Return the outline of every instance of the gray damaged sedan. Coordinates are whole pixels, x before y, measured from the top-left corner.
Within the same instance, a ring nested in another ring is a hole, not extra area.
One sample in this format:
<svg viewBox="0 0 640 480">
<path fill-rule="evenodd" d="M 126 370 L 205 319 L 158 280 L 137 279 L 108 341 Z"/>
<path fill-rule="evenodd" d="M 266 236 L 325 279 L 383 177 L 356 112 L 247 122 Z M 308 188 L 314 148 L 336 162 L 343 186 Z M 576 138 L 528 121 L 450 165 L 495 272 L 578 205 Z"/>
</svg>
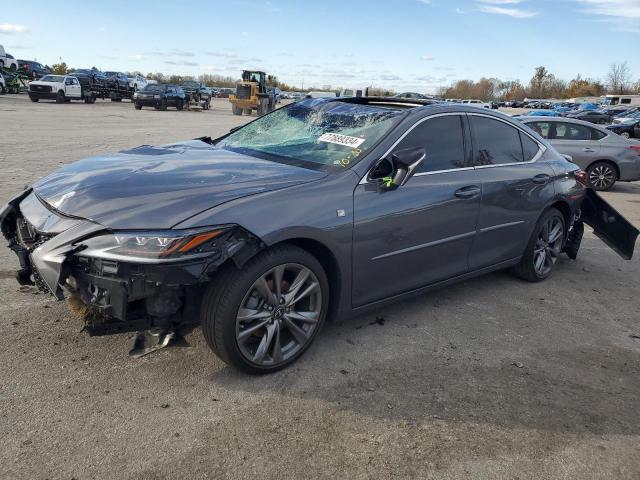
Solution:
<svg viewBox="0 0 640 480">
<path fill-rule="evenodd" d="M 3 207 L 0 214 L 2 232 L 20 261 L 19 283 L 33 284 L 61 299 L 66 298 L 83 316 L 88 332 L 95 335 L 139 331 L 137 355 L 165 346 L 175 333 L 200 324 L 209 346 L 224 361 L 246 372 L 271 372 L 292 363 L 308 349 L 326 319 L 349 316 L 388 302 L 495 270 L 510 268 L 520 277 L 533 283 L 548 278 L 562 252 L 576 258 L 585 222 L 624 258 L 631 258 L 638 231 L 586 186 L 587 175 L 528 127 L 502 114 L 460 105 L 432 104 L 426 100 L 366 98 L 312 99 L 284 107 L 214 140 L 208 137 L 159 147 L 145 146 L 71 163 L 33 184 Z"/>
</svg>

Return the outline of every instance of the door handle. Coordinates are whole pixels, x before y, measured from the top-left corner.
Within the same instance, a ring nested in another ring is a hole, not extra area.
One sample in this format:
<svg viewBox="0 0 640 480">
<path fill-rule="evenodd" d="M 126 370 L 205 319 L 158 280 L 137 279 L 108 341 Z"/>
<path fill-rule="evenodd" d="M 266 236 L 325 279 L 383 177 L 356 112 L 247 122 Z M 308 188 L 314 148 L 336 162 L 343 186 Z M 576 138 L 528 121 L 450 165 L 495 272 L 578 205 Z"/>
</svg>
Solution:
<svg viewBox="0 0 640 480">
<path fill-rule="evenodd" d="M 550 175 L 546 174 L 538 174 L 532 178 L 533 183 L 538 184 L 547 184 L 550 179 Z"/>
<path fill-rule="evenodd" d="M 595 150 L 591 148 L 587 147 L 583 149 L 584 152 L 591 153 L 595 153 Z"/>
<path fill-rule="evenodd" d="M 455 191 L 454 194 L 457 198 L 465 199 L 469 199 L 477 197 L 481 191 L 480 187 L 473 185 L 469 186 L 463 187 Z"/>
</svg>

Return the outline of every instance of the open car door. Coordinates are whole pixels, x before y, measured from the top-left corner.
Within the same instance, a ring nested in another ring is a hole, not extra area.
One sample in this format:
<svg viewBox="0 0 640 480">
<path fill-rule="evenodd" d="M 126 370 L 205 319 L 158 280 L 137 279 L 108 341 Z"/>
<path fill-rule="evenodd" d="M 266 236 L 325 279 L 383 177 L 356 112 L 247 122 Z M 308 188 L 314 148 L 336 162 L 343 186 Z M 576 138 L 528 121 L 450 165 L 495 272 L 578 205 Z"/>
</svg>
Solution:
<svg viewBox="0 0 640 480">
<path fill-rule="evenodd" d="M 581 208 L 582 212 L 580 220 L 593 228 L 596 236 L 597 236 L 624 259 L 630 260 L 633 256 L 635 244 L 639 231 L 615 209 L 604 200 L 592 189 L 588 188 Z"/>
</svg>

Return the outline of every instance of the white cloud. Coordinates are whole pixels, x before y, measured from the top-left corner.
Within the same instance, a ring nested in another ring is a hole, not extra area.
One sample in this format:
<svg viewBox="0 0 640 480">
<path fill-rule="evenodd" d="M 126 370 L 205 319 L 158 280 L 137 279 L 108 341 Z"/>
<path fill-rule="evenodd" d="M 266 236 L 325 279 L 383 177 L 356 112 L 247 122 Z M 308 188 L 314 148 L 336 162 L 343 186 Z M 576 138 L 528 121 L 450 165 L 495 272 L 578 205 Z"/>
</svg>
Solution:
<svg viewBox="0 0 640 480">
<path fill-rule="evenodd" d="M 518 4 L 522 2 L 522 0 L 480 0 L 481 3 L 497 5 L 511 5 Z"/>
<path fill-rule="evenodd" d="M 23 25 L 4 23 L 0 25 L 0 33 L 8 34 L 23 33 L 27 31 L 27 27 Z"/>
<path fill-rule="evenodd" d="M 431 0 L 416 0 L 420 3 L 427 5 L 431 3 Z"/>
<path fill-rule="evenodd" d="M 598 16 L 604 21 L 610 22 L 618 25 L 620 30 L 632 32 L 640 32 L 640 0 L 574 0 L 584 6 L 583 12 L 587 14 Z"/>
<path fill-rule="evenodd" d="M 483 13 L 503 15 L 508 16 L 519 19 L 526 18 L 530 18 L 535 16 L 539 13 L 532 11 L 527 10 L 512 8 L 506 8 L 497 6 L 489 5 L 478 5 L 478 10 Z"/>
<path fill-rule="evenodd" d="M 421 58 L 422 60 L 427 61 L 433 61 L 435 58 L 433 56 L 429 55 L 422 55 Z"/>
<path fill-rule="evenodd" d="M 132 55 L 129 55 L 128 58 L 134 60 L 142 60 L 147 58 L 147 56 L 142 54 L 136 54 Z"/>
</svg>

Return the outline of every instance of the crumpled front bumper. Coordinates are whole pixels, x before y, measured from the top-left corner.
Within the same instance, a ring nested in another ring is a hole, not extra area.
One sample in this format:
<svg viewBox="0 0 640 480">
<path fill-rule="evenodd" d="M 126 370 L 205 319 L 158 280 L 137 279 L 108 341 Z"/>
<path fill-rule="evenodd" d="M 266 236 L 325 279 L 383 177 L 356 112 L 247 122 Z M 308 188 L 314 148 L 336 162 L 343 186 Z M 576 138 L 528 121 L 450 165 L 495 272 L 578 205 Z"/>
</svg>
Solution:
<svg viewBox="0 0 640 480">
<path fill-rule="evenodd" d="M 104 226 L 85 220 L 65 218 L 46 209 L 37 199 L 31 190 L 27 190 L 13 199 L 0 209 L 0 228 L 4 236 L 9 242 L 9 247 L 17 254 L 22 269 L 18 272 L 18 282 L 27 284 L 30 272 L 41 289 L 46 289 L 56 297 L 61 300 L 64 296 L 61 286 L 61 278 L 63 271 L 63 264 L 69 254 L 78 249 L 74 243 L 101 230 L 105 230 Z M 30 247 L 20 242 L 19 222 L 21 218 L 20 205 L 23 201 L 27 204 L 26 208 L 33 217 L 38 217 L 41 221 L 36 223 L 46 222 L 54 233 L 41 243 L 35 241 Z M 56 225 L 64 224 L 65 230 L 58 233 L 56 229 Z"/>
<path fill-rule="evenodd" d="M 27 190 L 0 209 L 0 227 L 11 248 L 18 256 L 21 268 L 16 277 L 21 284 L 36 284 L 39 289 L 51 293 L 59 300 L 68 297 L 73 310 L 82 315 L 89 333 L 99 335 L 197 323 L 199 306 L 202 290 L 225 261 L 230 258 L 239 266 L 262 247 L 257 239 L 240 227 L 232 228 L 217 240 L 216 253 L 209 256 L 170 262 L 142 263 L 109 260 L 84 256 L 82 240 L 110 230 L 101 225 L 88 220 L 62 216 L 44 205 L 33 192 Z"/>
</svg>

